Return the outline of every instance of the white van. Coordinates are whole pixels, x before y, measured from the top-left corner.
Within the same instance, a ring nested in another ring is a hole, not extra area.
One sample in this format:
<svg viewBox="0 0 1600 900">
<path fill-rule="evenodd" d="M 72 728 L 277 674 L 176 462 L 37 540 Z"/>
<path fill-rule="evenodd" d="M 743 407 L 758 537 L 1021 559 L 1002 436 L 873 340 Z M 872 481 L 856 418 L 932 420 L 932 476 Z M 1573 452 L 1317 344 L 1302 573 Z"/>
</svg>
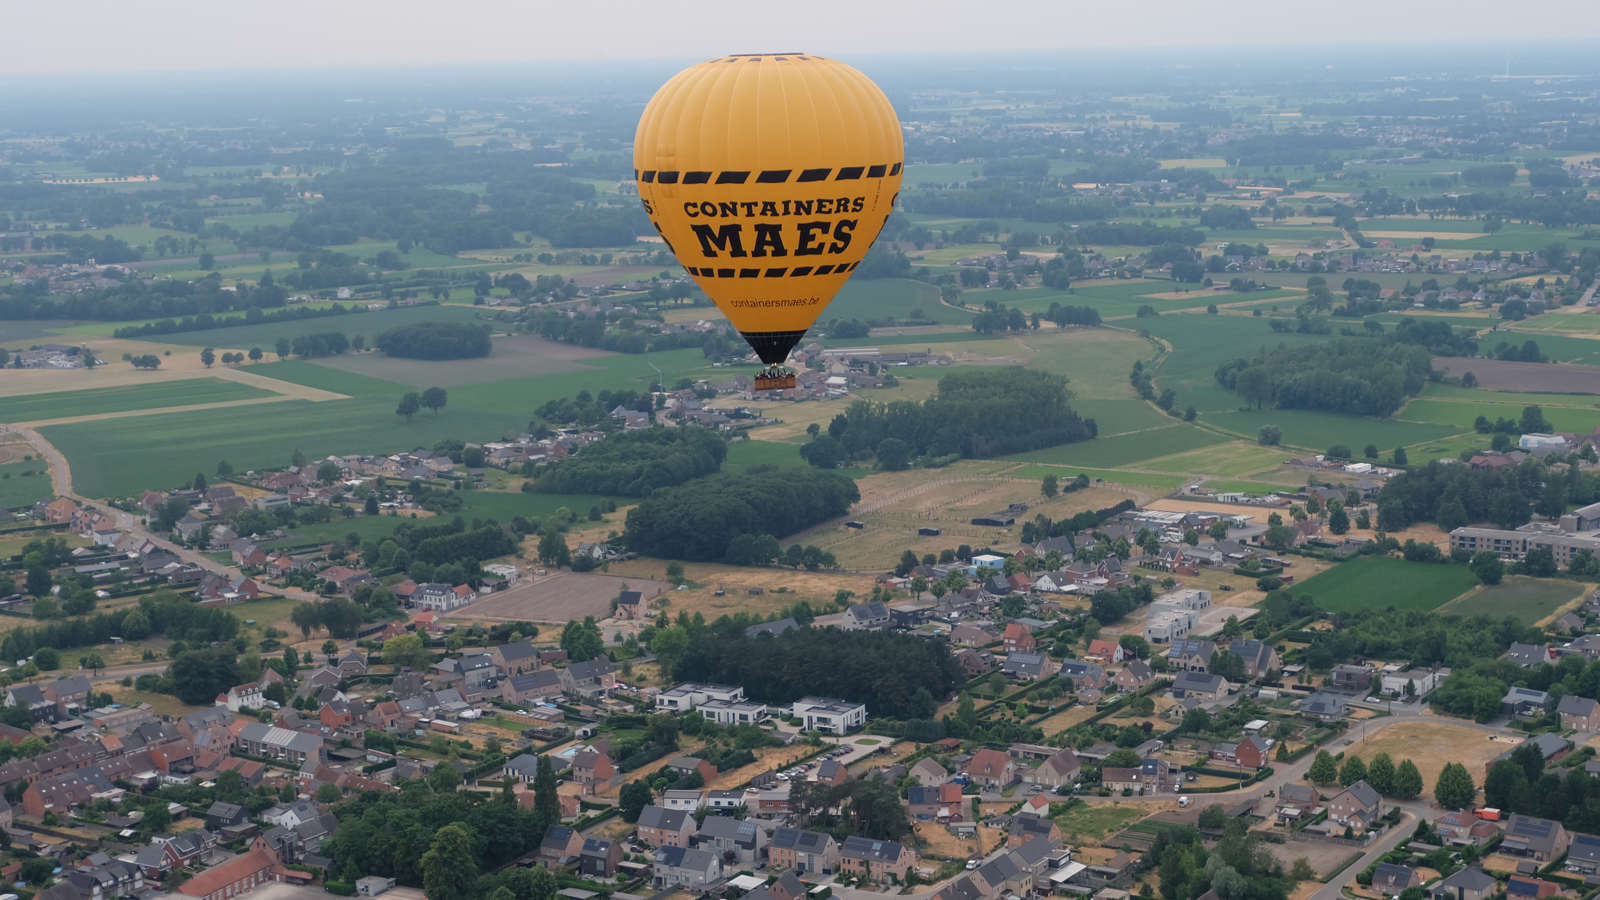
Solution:
<svg viewBox="0 0 1600 900">
<path fill-rule="evenodd" d="M 1179 808 L 1186 808 L 1189 804 L 1190 798 L 1186 796 L 1181 796 L 1178 800 Z"/>
</svg>

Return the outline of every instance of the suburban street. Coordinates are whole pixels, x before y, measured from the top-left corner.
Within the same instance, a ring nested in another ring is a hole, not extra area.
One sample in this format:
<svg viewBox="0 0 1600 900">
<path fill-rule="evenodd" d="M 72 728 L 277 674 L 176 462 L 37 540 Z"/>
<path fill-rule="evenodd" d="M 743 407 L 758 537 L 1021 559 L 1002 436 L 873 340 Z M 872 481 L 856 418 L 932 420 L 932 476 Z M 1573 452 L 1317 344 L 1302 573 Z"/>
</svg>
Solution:
<svg viewBox="0 0 1600 900">
<path fill-rule="evenodd" d="M 117 528 L 137 537 L 145 538 L 186 562 L 195 565 L 208 572 L 230 575 L 238 574 L 235 570 L 199 552 L 178 546 L 164 536 L 153 533 L 141 523 L 141 518 L 98 500 L 83 497 L 73 492 L 70 467 L 64 455 L 34 430 L 29 428 L 0 425 L 0 430 L 20 434 L 50 463 L 55 493 L 96 509 L 114 519 Z M 313 593 L 294 588 L 272 587 L 258 581 L 261 594 L 319 603 L 323 598 Z"/>
</svg>

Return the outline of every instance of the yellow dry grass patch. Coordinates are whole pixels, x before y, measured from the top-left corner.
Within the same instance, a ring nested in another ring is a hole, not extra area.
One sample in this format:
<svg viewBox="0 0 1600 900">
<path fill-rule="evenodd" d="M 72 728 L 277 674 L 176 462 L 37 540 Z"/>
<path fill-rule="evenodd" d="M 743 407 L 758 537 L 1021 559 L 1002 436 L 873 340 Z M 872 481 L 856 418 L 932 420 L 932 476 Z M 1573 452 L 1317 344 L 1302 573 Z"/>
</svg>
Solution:
<svg viewBox="0 0 1600 900">
<path fill-rule="evenodd" d="M 1475 782 L 1481 782 L 1484 776 L 1483 765 L 1513 746 L 1507 742 L 1491 740 L 1489 735 L 1483 732 L 1443 722 L 1412 721 L 1397 723 L 1372 732 L 1365 741 L 1360 740 L 1360 729 L 1354 729 L 1353 742 L 1329 748 L 1360 756 L 1368 763 L 1380 752 L 1387 752 L 1397 765 L 1404 759 L 1410 758 L 1421 773 L 1424 784 L 1431 787 L 1445 764 L 1454 761 L 1465 765 Z"/>
<path fill-rule="evenodd" d="M 1096 712 L 1093 704 L 1088 705 L 1078 704 L 1039 723 L 1047 736 L 1062 732 L 1091 717 Z"/>
<path fill-rule="evenodd" d="M 916 835 L 926 843 L 919 851 L 919 856 L 924 859 L 957 860 L 985 856 L 999 846 L 1005 839 L 1005 835 L 1001 829 L 978 827 L 976 838 L 957 838 L 944 826 L 932 821 L 914 821 L 913 825 Z"/>
<path fill-rule="evenodd" d="M 764 616 L 805 599 L 815 607 L 820 603 L 831 604 L 838 590 L 852 591 L 858 596 L 871 592 L 874 582 L 872 576 L 775 568 L 750 568 L 711 563 L 685 563 L 686 582 L 699 587 L 668 592 L 653 602 L 666 601 L 662 615 L 676 616 L 679 611 L 703 614 L 708 621 L 724 614 L 743 612 Z M 665 581 L 665 564 L 657 560 L 640 559 L 611 565 L 609 574 L 623 578 Z M 752 588 L 763 590 L 760 595 L 749 594 Z M 723 590 L 723 596 L 716 596 L 716 590 Z"/>
</svg>

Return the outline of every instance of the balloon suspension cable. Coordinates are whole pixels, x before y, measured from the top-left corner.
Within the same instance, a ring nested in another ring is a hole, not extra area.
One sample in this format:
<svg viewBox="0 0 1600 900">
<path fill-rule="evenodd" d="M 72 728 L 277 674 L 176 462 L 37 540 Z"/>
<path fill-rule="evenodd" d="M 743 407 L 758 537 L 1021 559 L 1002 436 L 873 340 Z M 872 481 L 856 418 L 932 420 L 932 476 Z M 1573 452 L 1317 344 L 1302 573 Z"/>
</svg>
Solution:
<svg viewBox="0 0 1600 900">
<path fill-rule="evenodd" d="M 754 390 L 776 390 L 792 388 L 796 387 L 796 374 L 794 370 L 775 364 L 762 369 L 754 378 Z"/>
</svg>

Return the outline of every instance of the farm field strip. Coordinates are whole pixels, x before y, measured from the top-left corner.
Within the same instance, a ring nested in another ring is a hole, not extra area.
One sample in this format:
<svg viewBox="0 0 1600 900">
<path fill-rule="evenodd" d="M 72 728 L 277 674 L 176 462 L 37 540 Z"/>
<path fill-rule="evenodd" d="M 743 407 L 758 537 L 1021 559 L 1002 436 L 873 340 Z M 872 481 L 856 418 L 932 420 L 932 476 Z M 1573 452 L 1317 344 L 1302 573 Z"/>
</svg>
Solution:
<svg viewBox="0 0 1600 900">
<path fill-rule="evenodd" d="M 0 398 L 0 422 L 27 422 L 119 412 L 273 397 L 273 391 L 222 378 L 206 377 L 138 384 L 64 391 Z"/>
<path fill-rule="evenodd" d="M 1464 566 L 1434 563 L 1411 562 L 1389 557 L 1361 557 L 1332 568 L 1295 585 L 1294 592 L 1310 594 L 1319 608 L 1332 612 L 1386 609 L 1393 606 L 1400 610 L 1432 611 L 1462 595 L 1478 583 L 1477 577 Z"/>
</svg>

